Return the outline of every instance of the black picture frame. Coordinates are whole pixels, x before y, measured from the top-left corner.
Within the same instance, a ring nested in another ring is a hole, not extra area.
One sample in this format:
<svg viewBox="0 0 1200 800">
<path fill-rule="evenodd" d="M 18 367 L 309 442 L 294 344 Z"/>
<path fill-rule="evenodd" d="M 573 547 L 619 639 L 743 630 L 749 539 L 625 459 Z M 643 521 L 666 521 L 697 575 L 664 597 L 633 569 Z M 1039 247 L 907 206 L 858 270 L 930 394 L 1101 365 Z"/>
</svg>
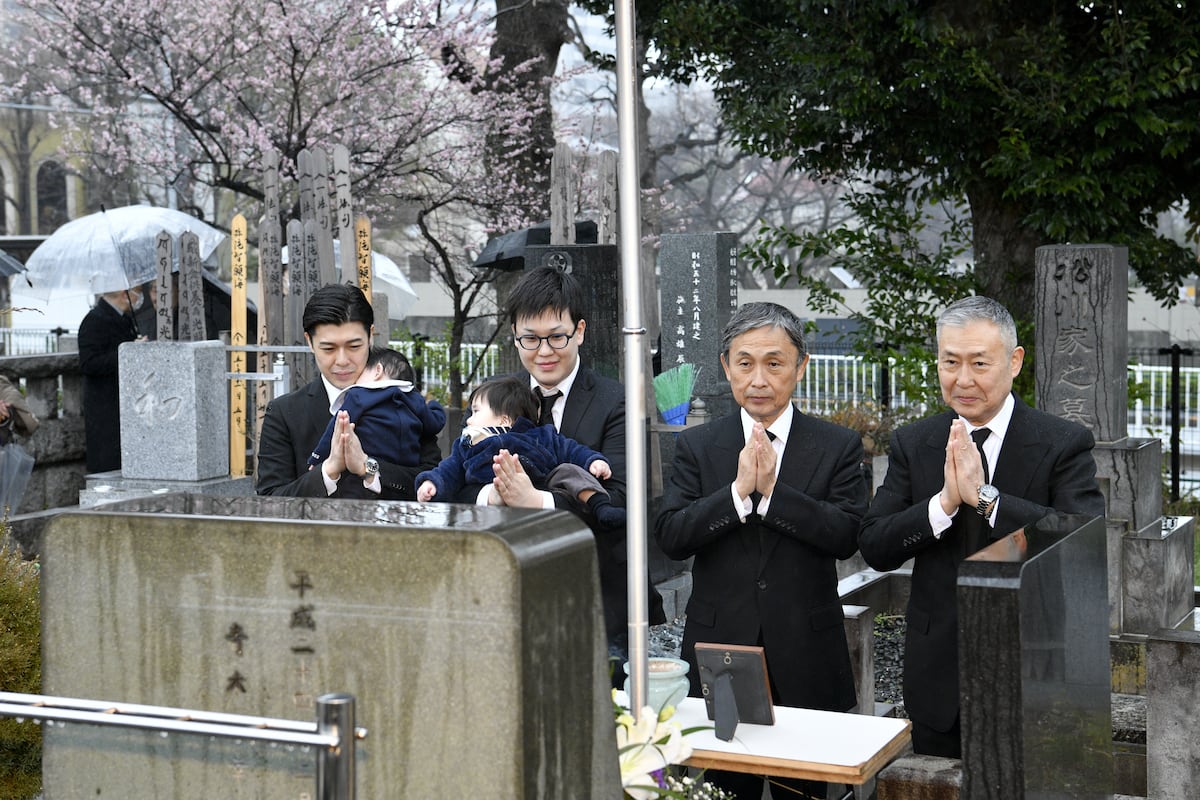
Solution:
<svg viewBox="0 0 1200 800">
<path fill-rule="evenodd" d="M 708 719 L 717 721 L 718 737 L 727 739 L 721 732 L 727 732 L 730 738 L 737 722 L 774 726 L 775 720 L 764 651 L 762 647 L 713 643 L 697 643 L 695 648 L 700 682 Z M 735 705 L 731 710 L 727 701 L 730 687 Z M 731 727 L 730 713 L 734 714 Z"/>
</svg>

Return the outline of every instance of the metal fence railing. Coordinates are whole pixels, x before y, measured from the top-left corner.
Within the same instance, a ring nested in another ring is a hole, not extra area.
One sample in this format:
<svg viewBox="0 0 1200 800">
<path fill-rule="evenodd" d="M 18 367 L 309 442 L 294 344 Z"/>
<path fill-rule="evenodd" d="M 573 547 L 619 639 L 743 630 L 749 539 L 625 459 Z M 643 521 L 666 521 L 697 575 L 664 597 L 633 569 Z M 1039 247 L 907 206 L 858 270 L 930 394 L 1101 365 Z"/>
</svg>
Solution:
<svg viewBox="0 0 1200 800">
<path fill-rule="evenodd" d="M 426 392 L 440 392 L 448 390 L 449 368 L 449 343 L 428 341 L 394 340 L 389 342 L 389 346 L 403 353 L 421 372 L 421 389 Z M 474 377 L 464 388 L 464 397 L 480 383 L 499 372 L 499 348 L 482 344 L 464 343 L 461 348 L 459 362 L 462 375 L 467 377 L 479 363 Z"/>
<path fill-rule="evenodd" d="M 325 694 L 316 699 L 316 719 L 314 723 L 155 706 L 5 692 L 0 692 L 0 716 L 127 728 L 308 746 L 316 749 L 315 800 L 355 800 L 355 743 L 367 735 L 367 731 L 355 725 L 355 698 L 348 694 Z"/>
<path fill-rule="evenodd" d="M 25 329 L 0 327 L 0 355 L 37 355 L 58 352 L 58 336 L 68 332 L 64 329 Z"/>
</svg>

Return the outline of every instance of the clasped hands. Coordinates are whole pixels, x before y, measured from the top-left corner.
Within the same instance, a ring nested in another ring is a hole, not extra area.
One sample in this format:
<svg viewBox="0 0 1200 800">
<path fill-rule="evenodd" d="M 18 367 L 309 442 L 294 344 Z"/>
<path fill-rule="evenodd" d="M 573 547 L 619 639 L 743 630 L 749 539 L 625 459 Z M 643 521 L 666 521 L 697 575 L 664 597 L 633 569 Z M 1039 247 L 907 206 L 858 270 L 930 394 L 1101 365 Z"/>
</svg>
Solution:
<svg viewBox="0 0 1200 800">
<path fill-rule="evenodd" d="M 506 449 L 502 449 L 493 458 L 493 467 L 494 477 L 489 495 L 489 505 L 500 505 L 517 508 L 543 508 L 542 492 L 534 487 L 532 481 L 524 470 L 517 455 Z M 612 476 L 611 466 L 603 460 L 595 460 L 589 466 L 589 472 L 595 477 L 601 480 L 606 480 Z"/>
<path fill-rule="evenodd" d="M 734 481 L 734 489 L 738 496 L 744 498 L 756 491 L 764 498 L 769 498 L 772 494 L 776 479 L 776 469 L 777 453 L 761 422 L 754 422 L 750 438 L 739 453 L 736 477 Z"/>
<path fill-rule="evenodd" d="M 322 466 L 326 476 L 336 482 L 346 470 L 361 477 L 366 475 L 366 455 L 357 436 L 354 423 L 350 422 L 348 411 L 339 411 L 335 418 L 335 427 L 331 442 L 330 453 Z"/>
<path fill-rule="evenodd" d="M 965 422 L 956 418 L 951 424 L 946 450 L 944 466 L 944 484 L 939 495 L 939 501 L 944 512 L 951 516 L 960 505 L 977 506 L 979 498 L 978 490 L 985 482 L 982 462 L 979 451 L 967 430 Z"/>
</svg>

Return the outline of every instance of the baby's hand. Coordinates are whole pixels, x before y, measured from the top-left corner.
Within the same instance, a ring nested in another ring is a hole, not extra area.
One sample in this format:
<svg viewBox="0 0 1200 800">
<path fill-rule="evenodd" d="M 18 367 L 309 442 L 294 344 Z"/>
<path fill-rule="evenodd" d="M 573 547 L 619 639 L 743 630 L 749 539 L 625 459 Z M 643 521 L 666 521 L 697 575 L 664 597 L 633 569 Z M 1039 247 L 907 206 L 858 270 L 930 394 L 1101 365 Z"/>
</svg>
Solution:
<svg viewBox="0 0 1200 800">
<path fill-rule="evenodd" d="M 598 459 L 590 464 L 589 469 L 590 473 L 595 477 L 602 480 L 606 480 L 611 477 L 612 473 L 610 466 L 607 462 Z"/>
<path fill-rule="evenodd" d="M 425 480 L 420 486 L 417 491 L 417 500 L 420 502 L 427 502 L 435 496 L 437 491 L 435 484 L 429 480 Z"/>
</svg>

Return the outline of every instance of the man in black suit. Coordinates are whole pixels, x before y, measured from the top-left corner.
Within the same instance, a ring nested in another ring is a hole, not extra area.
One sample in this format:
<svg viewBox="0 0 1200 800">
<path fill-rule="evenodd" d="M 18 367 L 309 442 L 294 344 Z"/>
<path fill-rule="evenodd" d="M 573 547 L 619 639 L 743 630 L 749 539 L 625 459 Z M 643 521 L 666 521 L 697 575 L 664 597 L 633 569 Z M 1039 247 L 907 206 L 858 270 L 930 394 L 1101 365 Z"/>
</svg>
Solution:
<svg viewBox="0 0 1200 800">
<path fill-rule="evenodd" d="M 258 446 L 257 493 L 261 495 L 354 498 L 394 500 L 415 499 L 414 479 L 420 472 L 436 466 L 442 458 L 435 434 L 424 435 L 412 447 L 419 452 L 420 464 L 413 468 L 370 457 L 370 443 L 360 441 L 344 410 L 339 413 L 329 457 L 310 471 L 306 462 L 331 419 L 330 406 L 342 389 L 354 384 L 366 365 L 373 325 L 373 310 L 362 291 L 356 286 L 333 284 L 318 289 L 306 304 L 302 320 L 306 342 L 315 356 L 321 376 L 307 385 L 273 400 L 266 409 Z"/>
<path fill-rule="evenodd" d="M 543 398 L 543 424 L 552 424 L 564 435 L 605 455 L 613 474 L 604 484 L 615 506 L 625 507 L 625 417 L 624 388 L 619 382 L 597 374 L 581 363 L 580 352 L 587 328 L 583 291 L 575 277 L 552 268 L 541 268 L 525 274 L 511 290 L 506 308 L 520 360 L 535 392 Z M 621 663 L 627 658 L 628 638 L 627 560 L 625 527 L 607 528 L 591 523 L 596 540 L 601 587 L 610 657 L 614 662 L 614 683 L 621 684 Z M 514 454 L 496 457 L 494 486 L 509 507 L 558 508 L 581 511 L 570 496 L 535 490 Z M 649 586 L 650 624 L 665 622 L 660 596 Z"/>
<path fill-rule="evenodd" d="M 808 362 L 801 321 L 787 309 L 774 303 L 749 303 L 737 311 L 723 332 L 721 361 L 739 410 L 707 424 L 678 434 L 673 472 L 655 528 L 657 540 L 666 555 L 681 560 L 693 555 L 693 591 L 689 602 L 681 655 L 690 665 L 691 695 L 699 695 L 696 642 L 764 646 L 774 704 L 841 712 L 855 706 L 855 692 L 837 585 L 836 560 L 853 556 L 861 517 L 867 506 L 861 438 L 853 431 L 801 414 L 791 400 Z M 709 770 L 705 777 L 739 797 L 760 798 L 764 780 L 759 776 Z M 825 784 L 774 779 L 771 784 L 790 787 L 774 796 L 825 798 Z"/>
<path fill-rule="evenodd" d="M 1055 511 L 1103 516 L 1106 507 L 1095 478 L 1092 433 L 1078 424 L 1030 408 L 1012 394 L 1012 383 L 1022 367 L 1024 350 L 1017 345 L 1015 322 L 1004 307 L 987 297 L 968 297 L 949 306 L 937 320 L 938 372 L 943 398 L 952 410 L 902 427 L 891 438 L 888 472 L 863 522 L 858 544 L 867 563 L 878 570 L 893 570 L 915 557 L 908 608 L 904 677 L 905 708 L 913 724 L 913 750 L 921 754 L 960 758 L 956 585 L 958 564 L 970 553 Z"/>
</svg>

